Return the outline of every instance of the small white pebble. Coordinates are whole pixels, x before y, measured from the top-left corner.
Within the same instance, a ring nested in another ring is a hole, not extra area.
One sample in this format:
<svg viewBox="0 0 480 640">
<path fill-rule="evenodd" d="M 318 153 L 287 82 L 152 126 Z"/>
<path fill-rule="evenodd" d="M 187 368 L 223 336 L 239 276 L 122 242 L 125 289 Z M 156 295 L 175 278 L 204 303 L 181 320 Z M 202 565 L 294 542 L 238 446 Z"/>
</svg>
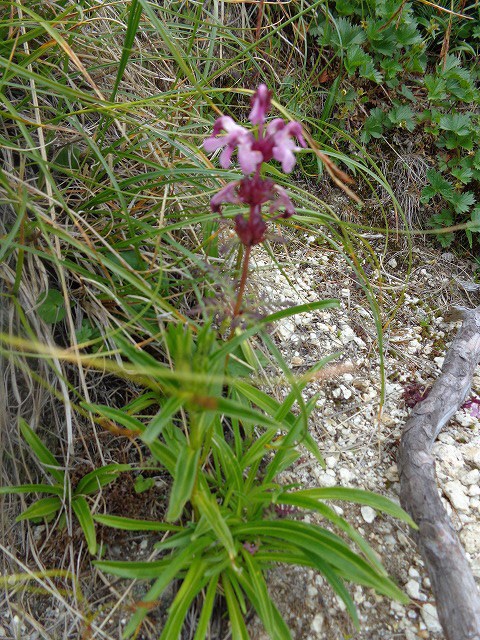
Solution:
<svg viewBox="0 0 480 640">
<path fill-rule="evenodd" d="M 372 508 L 368 506 L 362 506 L 361 508 L 361 512 L 362 516 L 365 521 L 366 522 L 370 524 L 371 523 L 375 520 L 376 516 L 376 511 Z"/>
</svg>

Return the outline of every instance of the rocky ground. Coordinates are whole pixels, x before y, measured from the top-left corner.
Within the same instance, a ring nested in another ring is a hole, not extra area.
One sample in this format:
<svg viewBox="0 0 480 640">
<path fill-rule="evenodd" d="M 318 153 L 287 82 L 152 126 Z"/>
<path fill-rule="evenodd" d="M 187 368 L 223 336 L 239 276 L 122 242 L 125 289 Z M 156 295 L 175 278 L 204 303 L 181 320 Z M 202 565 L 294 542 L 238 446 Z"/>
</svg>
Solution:
<svg viewBox="0 0 480 640">
<path fill-rule="evenodd" d="M 382 260 L 382 246 L 378 246 L 379 265 L 370 274 L 376 297 L 383 307 L 385 366 L 385 403 L 380 405 L 380 366 L 375 325 L 362 289 L 339 255 L 304 246 L 291 250 L 284 266 L 289 283 L 270 262 L 270 258 L 259 249 L 254 256 L 260 297 L 279 304 L 298 304 L 323 298 L 340 297 L 341 309 L 303 314 L 277 325 L 276 334 L 286 360 L 300 374 L 326 355 L 340 350 L 341 356 L 306 391 L 306 398 L 319 391 L 321 395 L 310 426 L 324 453 L 327 467 L 324 471 L 307 453 L 284 477 L 285 482 L 299 482 L 306 487 L 339 485 L 374 490 L 398 502 L 399 486 L 396 459 L 398 442 L 410 408 L 437 377 L 450 342 L 459 325 L 447 320 L 452 304 L 474 307 L 479 303 L 472 282 L 473 264 L 459 265 L 452 254 L 423 246 L 415 248 L 409 281 L 405 287 L 407 251 L 401 249 Z M 360 586 L 353 589 L 362 625 L 360 634 L 353 629 L 341 604 L 319 576 L 310 570 L 277 568 L 269 577 L 270 587 L 297 640 L 391 639 L 443 638 L 428 578 L 407 526 L 376 513 L 372 508 L 341 504 L 334 507 L 351 522 L 377 551 L 388 571 L 412 599 L 408 607 L 391 602 Z M 480 579 L 480 423 L 476 403 L 461 409 L 439 436 L 435 449 L 439 487 L 447 509 L 467 551 L 475 576 Z M 256 620 L 251 621 L 251 637 L 260 640 L 267 638 Z M 480 396 L 480 371 L 473 380 L 472 397 Z M 287 389 L 276 389 L 280 398 Z M 314 240 L 306 237 L 306 246 Z"/>
</svg>

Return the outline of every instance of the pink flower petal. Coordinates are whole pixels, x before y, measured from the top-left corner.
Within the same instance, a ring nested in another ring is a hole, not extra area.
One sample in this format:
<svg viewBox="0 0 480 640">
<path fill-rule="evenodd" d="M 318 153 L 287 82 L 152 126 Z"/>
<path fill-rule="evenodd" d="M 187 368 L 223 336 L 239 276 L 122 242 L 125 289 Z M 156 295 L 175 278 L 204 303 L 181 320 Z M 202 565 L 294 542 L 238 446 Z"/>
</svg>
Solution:
<svg viewBox="0 0 480 640">
<path fill-rule="evenodd" d="M 271 107 L 271 93 L 265 84 L 260 84 L 252 99 L 251 104 L 252 108 L 249 117 L 250 122 L 253 124 L 264 124 L 266 115 Z"/>
<path fill-rule="evenodd" d="M 272 188 L 275 192 L 277 197 L 271 204 L 269 208 L 270 214 L 275 212 L 282 207 L 284 208 L 284 213 L 279 217 L 286 218 L 291 216 L 295 213 L 295 209 L 293 204 L 285 189 L 278 185 L 276 185 Z"/>
<path fill-rule="evenodd" d="M 240 166 L 244 175 L 248 175 L 254 172 L 263 160 L 263 156 L 261 152 L 252 150 L 252 145 L 250 140 L 247 140 L 238 145 L 238 158 Z"/>
<path fill-rule="evenodd" d="M 229 183 L 221 189 L 211 198 L 210 203 L 211 208 L 214 213 L 221 213 L 221 205 L 227 203 L 241 204 L 241 201 L 237 193 L 237 186 L 239 185 L 239 181 L 236 181 Z"/>
</svg>

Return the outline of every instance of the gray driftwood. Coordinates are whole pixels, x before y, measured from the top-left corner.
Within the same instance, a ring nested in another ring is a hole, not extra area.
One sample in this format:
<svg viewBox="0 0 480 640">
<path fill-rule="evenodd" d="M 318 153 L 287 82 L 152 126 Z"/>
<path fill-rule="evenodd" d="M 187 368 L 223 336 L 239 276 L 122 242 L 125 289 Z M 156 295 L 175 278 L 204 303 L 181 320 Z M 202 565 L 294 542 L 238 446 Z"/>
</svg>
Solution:
<svg viewBox="0 0 480 640">
<path fill-rule="evenodd" d="M 429 574 L 440 620 L 447 640 L 480 640 L 480 595 L 463 549 L 441 502 L 436 484 L 435 461 L 431 452 L 434 441 L 442 429 L 462 404 L 470 390 L 472 378 L 476 367 L 480 360 L 480 306 L 473 310 L 462 310 L 463 324 L 446 355 L 443 367 L 427 398 L 416 405 L 406 423 L 399 448 L 398 463 L 401 486 L 400 495 L 402 505 L 420 528 L 415 535 Z"/>
</svg>

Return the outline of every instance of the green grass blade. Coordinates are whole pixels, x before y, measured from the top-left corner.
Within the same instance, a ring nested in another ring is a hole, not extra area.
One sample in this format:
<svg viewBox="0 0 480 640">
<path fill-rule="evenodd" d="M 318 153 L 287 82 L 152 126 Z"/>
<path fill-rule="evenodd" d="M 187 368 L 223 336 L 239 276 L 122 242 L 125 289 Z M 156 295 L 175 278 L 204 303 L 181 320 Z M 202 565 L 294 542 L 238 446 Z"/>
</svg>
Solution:
<svg viewBox="0 0 480 640">
<path fill-rule="evenodd" d="M 139 25 L 142 12 L 142 8 L 138 1 L 139 0 L 132 0 L 130 6 L 126 33 L 117 73 L 111 95 L 110 96 L 110 101 L 114 102 L 118 88 L 122 78 L 130 56 L 135 38 Z"/>
</svg>

